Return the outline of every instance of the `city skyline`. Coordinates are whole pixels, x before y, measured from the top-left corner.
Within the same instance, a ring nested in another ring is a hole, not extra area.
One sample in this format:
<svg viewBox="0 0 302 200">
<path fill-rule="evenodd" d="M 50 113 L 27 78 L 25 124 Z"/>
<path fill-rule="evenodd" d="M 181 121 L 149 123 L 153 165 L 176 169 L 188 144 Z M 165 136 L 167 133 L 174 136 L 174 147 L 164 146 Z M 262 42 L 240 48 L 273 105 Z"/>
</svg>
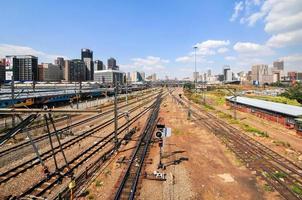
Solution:
<svg viewBox="0 0 302 200">
<path fill-rule="evenodd" d="M 94 57 L 105 62 L 107 58 L 113 57 L 119 60 L 121 71 L 143 71 L 149 74 L 156 72 L 161 79 L 166 76 L 180 78 L 191 77 L 194 67 L 193 46 L 198 46 L 197 55 L 197 71 L 206 72 L 209 68 L 215 73 L 222 73 L 223 65 L 230 65 L 235 72 L 244 71 L 248 72 L 253 64 L 265 64 L 272 65 L 273 61 L 280 59 L 284 60 L 285 69 L 289 71 L 302 70 L 302 26 L 300 18 L 302 10 L 302 2 L 298 0 L 286 1 L 255 0 L 220 2 L 222 1 L 194 1 L 189 4 L 179 1 L 153 2 L 118 2 L 102 2 L 94 1 L 74 3 L 70 1 L 60 2 L 60 9 L 69 8 L 70 12 L 63 12 L 56 16 L 57 3 L 49 1 L 41 2 L 33 0 L 27 2 L 13 1 L 1 3 L 5 7 L 11 7 L 2 11 L 2 24 L 6 31 L 0 32 L 0 56 L 29 54 L 39 57 L 39 62 L 53 62 L 56 57 L 60 56 L 70 59 L 79 57 L 78 49 L 87 48 L 94 52 Z M 80 24 L 84 29 L 73 29 Z M 100 7 L 103 12 L 98 12 Z M 11 24 L 19 24 L 15 27 Z"/>
</svg>

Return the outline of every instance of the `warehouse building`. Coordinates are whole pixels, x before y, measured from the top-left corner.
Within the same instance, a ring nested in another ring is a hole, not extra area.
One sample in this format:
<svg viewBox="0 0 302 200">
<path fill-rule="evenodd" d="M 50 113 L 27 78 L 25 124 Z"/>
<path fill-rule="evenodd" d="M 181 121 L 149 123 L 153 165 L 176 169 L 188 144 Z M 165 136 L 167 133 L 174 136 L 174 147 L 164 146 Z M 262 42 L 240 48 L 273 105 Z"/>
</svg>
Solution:
<svg viewBox="0 0 302 200">
<path fill-rule="evenodd" d="M 289 105 L 281 103 L 278 103 L 267 101 L 255 99 L 244 97 L 236 97 L 236 99 L 232 96 L 226 98 L 228 103 L 234 105 L 234 101 L 237 110 L 253 114 L 261 118 L 279 123 L 285 126 L 290 129 L 295 128 L 298 134 L 302 136 L 302 107 L 298 106 Z"/>
</svg>

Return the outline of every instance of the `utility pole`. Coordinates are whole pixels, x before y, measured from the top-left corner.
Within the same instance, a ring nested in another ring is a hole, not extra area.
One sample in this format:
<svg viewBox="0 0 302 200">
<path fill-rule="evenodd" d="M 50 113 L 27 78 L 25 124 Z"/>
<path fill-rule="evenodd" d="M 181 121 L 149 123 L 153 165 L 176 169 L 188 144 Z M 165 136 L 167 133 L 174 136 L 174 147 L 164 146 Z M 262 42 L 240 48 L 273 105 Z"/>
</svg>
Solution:
<svg viewBox="0 0 302 200">
<path fill-rule="evenodd" d="M 197 76 L 196 61 L 196 54 L 197 46 L 194 46 L 194 51 L 195 55 L 194 53 L 195 57 L 195 69 L 194 80 L 195 94 L 197 91 L 197 87 L 196 89 L 197 85 Z"/>
<path fill-rule="evenodd" d="M 12 106 L 13 110 L 15 107 L 15 100 L 14 102 L 15 98 L 15 93 L 14 95 L 15 91 L 14 78 L 14 71 L 13 69 L 13 74 L 11 78 L 12 79 L 11 82 L 11 92 Z M 12 128 L 15 127 L 15 115 L 12 115 Z"/>
<path fill-rule="evenodd" d="M 234 95 L 234 119 L 237 120 L 237 115 L 236 111 L 237 105 L 237 97 L 236 90 L 235 88 Z"/>
<path fill-rule="evenodd" d="M 126 113 L 127 127 L 127 132 L 128 134 L 130 130 L 130 126 L 129 119 L 130 121 L 129 115 L 128 100 L 128 82 L 126 79 L 126 109 L 127 107 Z"/>
<path fill-rule="evenodd" d="M 114 129 L 115 127 L 114 134 L 114 140 L 116 151 L 117 149 L 118 140 L 117 135 L 118 123 L 117 114 L 118 116 L 117 112 L 118 114 L 117 105 L 117 100 L 118 90 L 117 75 L 115 75 L 114 78 L 115 78 L 114 82 L 115 88 L 114 103 L 114 126 L 115 124 Z"/>
</svg>

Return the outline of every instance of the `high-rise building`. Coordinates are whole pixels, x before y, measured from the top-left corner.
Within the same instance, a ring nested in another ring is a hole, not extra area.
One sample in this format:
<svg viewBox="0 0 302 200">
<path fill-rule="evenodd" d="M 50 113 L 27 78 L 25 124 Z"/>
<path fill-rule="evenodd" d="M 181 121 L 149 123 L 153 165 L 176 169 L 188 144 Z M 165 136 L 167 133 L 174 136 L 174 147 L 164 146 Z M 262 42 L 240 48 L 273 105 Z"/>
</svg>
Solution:
<svg viewBox="0 0 302 200">
<path fill-rule="evenodd" d="M 81 50 L 81 60 L 84 61 L 86 68 L 86 80 L 93 80 L 94 70 L 93 55 L 93 51 L 89 49 L 84 48 L 82 49 Z"/>
<path fill-rule="evenodd" d="M 65 70 L 64 69 L 65 65 L 65 61 L 63 57 L 57 57 L 57 59 L 55 59 L 54 63 L 57 65 L 61 67 L 63 73 L 62 74 L 62 79 L 63 81 L 65 74 L 64 76 Z"/>
<path fill-rule="evenodd" d="M 143 81 L 142 77 L 140 73 L 141 72 L 134 71 L 136 72 L 132 72 L 131 75 L 131 82 L 139 82 Z"/>
<path fill-rule="evenodd" d="M 43 63 L 38 67 L 39 69 L 39 80 L 42 81 L 55 81 L 57 82 L 63 80 L 63 67 L 59 65 L 50 63 Z"/>
<path fill-rule="evenodd" d="M 95 60 L 94 63 L 94 70 L 96 71 L 105 70 L 104 67 L 103 62 L 100 60 Z"/>
<path fill-rule="evenodd" d="M 199 77 L 199 72 L 193 72 L 193 79 L 194 83 L 196 81 L 198 81 Z"/>
<path fill-rule="evenodd" d="M 156 81 L 157 80 L 156 73 L 155 73 L 151 75 L 151 79 L 152 81 Z"/>
<path fill-rule="evenodd" d="M 209 78 L 212 74 L 211 75 L 211 70 L 209 70 L 211 69 L 207 70 L 207 75 Z"/>
<path fill-rule="evenodd" d="M 21 55 L 17 56 L 6 56 L 5 66 L 6 70 L 6 75 L 5 79 L 9 81 L 10 80 L 12 80 L 12 76 L 14 76 L 14 80 L 17 81 L 37 81 L 38 79 L 38 58 L 34 56 L 28 55 Z"/>
<path fill-rule="evenodd" d="M 1 60 L 0 61 L 0 83 L 3 83 L 5 80 L 5 59 Z"/>
<path fill-rule="evenodd" d="M 232 73 L 230 67 L 231 66 L 226 65 L 223 67 L 223 71 L 224 81 L 227 82 L 232 81 Z"/>
<path fill-rule="evenodd" d="M 259 64 L 257 65 L 253 65 L 252 68 L 252 81 L 256 84 L 272 83 L 274 80 L 273 70 L 272 69 L 268 67 L 268 65 L 263 64 Z M 278 78 L 277 76 L 276 78 Z"/>
<path fill-rule="evenodd" d="M 273 68 L 276 70 L 284 70 L 284 61 L 274 61 L 273 64 Z"/>
<path fill-rule="evenodd" d="M 141 77 L 144 82 L 145 79 L 145 72 L 139 72 Z"/>
<path fill-rule="evenodd" d="M 64 75 L 64 80 L 67 81 L 71 82 L 72 81 L 86 81 L 86 66 L 85 62 L 79 59 L 74 59 L 72 60 L 65 60 Z"/>
<path fill-rule="evenodd" d="M 63 68 L 65 64 L 65 61 L 63 57 L 57 57 L 57 58 L 54 62 L 55 64 L 61 66 Z"/>
<path fill-rule="evenodd" d="M 116 60 L 115 59 L 111 57 L 111 59 L 110 57 L 107 61 L 107 69 L 110 70 L 118 70 L 116 63 Z"/>
</svg>

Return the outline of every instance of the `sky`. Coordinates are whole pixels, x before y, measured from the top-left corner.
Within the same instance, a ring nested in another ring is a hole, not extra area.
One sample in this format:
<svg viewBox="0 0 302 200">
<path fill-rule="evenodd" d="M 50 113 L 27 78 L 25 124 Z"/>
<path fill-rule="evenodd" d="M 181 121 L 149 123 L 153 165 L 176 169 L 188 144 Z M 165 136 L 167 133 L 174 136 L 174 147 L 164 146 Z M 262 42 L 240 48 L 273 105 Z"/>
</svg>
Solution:
<svg viewBox="0 0 302 200">
<path fill-rule="evenodd" d="M 122 71 L 144 71 L 147 75 L 156 72 L 158 77 L 180 78 L 191 77 L 194 70 L 194 46 L 198 47 L 196 51 L 197 71 L 204 72 L 211 68 L 213 74 L 221 73 L 224 65 L 230 65 L 234 72 L 250 70 L 253 64 L 266 64 L 271 65 L 274 60 L 284 59 L 286 71 L 302 71 L 302 0 L 163 0 L 117 0 L 113 1 L 97 0 L 25 0 L 0 0 L 1 5 L 0 18 L 0 57 L 11 55 L 31 54 L 39 57 L 39 62 L 52 62 L 58 56 L 62 56 L 68 59 L 80 58 L 80 48 L 88 48 L 94 51 L 94 59 L 99 59 L 106 62 L 109 57 L 115 57 Z"/>
</svg>

